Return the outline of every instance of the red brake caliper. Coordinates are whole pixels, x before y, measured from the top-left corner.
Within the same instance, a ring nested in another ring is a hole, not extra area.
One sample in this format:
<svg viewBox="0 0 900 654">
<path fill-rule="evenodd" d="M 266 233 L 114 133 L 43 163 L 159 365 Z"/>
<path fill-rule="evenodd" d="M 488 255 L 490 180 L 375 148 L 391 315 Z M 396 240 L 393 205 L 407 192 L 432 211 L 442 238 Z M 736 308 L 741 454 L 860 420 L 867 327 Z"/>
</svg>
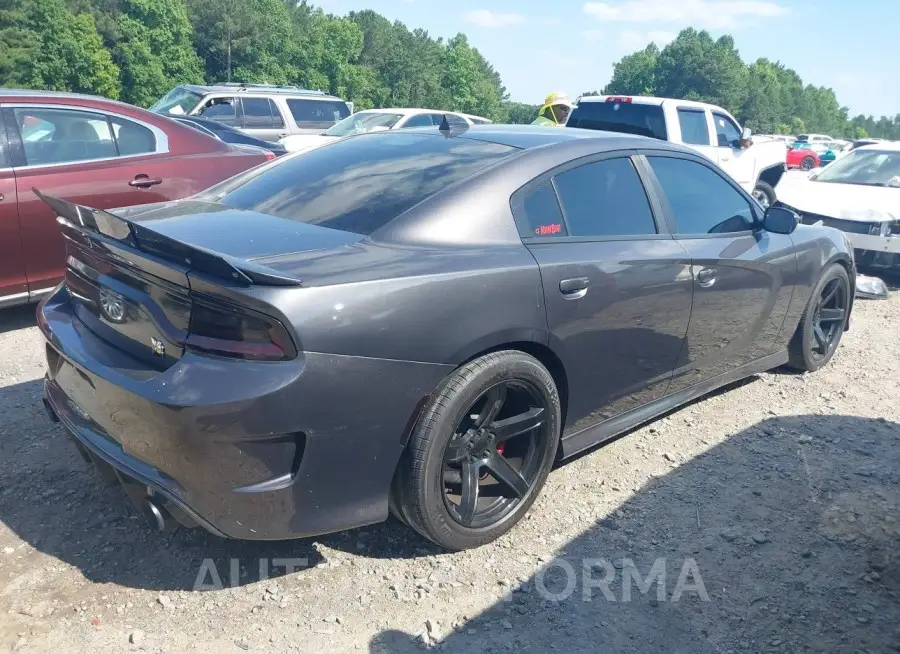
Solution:
<svg viewBox="0 0 900 654">
<path fill-rule="evenodd" d="M 505 446 L 505 442 L 500 442 L 502 443 L 497 444 L 497 452 L 502 455 L 504 454 Z"/>
</svg>

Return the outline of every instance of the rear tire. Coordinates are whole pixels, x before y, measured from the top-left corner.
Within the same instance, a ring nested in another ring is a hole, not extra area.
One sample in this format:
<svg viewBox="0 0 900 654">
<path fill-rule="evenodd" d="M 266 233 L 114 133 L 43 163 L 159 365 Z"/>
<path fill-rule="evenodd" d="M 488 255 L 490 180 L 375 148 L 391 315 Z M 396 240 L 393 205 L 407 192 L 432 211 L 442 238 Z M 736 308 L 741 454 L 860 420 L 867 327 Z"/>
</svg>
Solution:
<svg viewBox="0 0 900 654">
<path fill-rule="evenodd" d="M 789 366 L 797 370 L 813 372 L 825 366 L 832 358 L 839 344 L 845 328 L 847 316 L 850 307 L 851 293 L 848 273 L 840 264 L 832 264 L 824 272 L 815 287 L 794 336 L 789 345 Z"/>
<path fill-rule="evenodd" d="M 804 171 L 808 171 L 812 170 L 815 166 L 815 160 L 811 157 L 807 156 L 801 161 L 800 168 Z"/>
<path fill-rule="evenodd" d="M 463 550 L 491 542 L 511 529 L 530 508 L 544 484 L 555 459 L 559 438 L 561 415 L 559 395 L 552 376 L 540 362 L 521 351 L 507 350 L 482 356 L 458 368 L 439 387 L 418 421 L 400 461 L 392 490 L 392 511 L 402 520 L 426 538 L 448 550 Z"/>
<path fill-rule="evenodd" d="M 774 188 L 769 184 L 761 180 L 757 182 L 752 195 L 760 204 L 766 210 L 776 202 L 776 194 Z"/>
</svg>

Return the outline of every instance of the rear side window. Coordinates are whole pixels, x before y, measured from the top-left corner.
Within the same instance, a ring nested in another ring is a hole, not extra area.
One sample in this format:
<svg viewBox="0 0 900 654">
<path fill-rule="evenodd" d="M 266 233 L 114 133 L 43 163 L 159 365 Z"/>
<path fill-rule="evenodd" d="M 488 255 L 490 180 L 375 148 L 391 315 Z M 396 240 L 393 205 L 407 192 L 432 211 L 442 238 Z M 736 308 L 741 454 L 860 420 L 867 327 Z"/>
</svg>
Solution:
<svg viewBox="0 0 900 654">
<path fill-rule="evenodd" d="M 616 158 L 587 164 L 561 173 L 554 178 L 570 236 L 617 236 L 657 234 L 656 227 L 645 190 L 630 159 L 626 158 Z"/>
<path fill-rule="evenodd" d="M 427 114 L 421 114 L 410 117 L 402 126 L 407 128 L 418 127 L 433 126 L 433 122 L 431 116 Z"/>
<path fill-rule="evenodd" d="M 296 124 L 301 127 L 321 127 L 325 129 L 350 115 L 350 109 L 345 102 L 299 98 L 289 98 L 286 102 Z"/>
<path fill-rule="evenodd" d="M 267 98 L 242 98 L 243 126 L 249 129 L 270 129 L 274 127 L 271 107 L 270 102 Z"/>
<path fill-rule="evenodd" d="M 689 160 L 667 157 L 649 156 L 648 160 L 660 184 L 673 214 L 676 233 L 693 235 L 741 232 L 752 228 L 754 219 L 750 204 L 745 197 L 720 175 L 705 165 Z"/>
<path fill-rule="evenodd" d="M 440 135 L 397 130 L 392 132 L 360 135 L 337 141 L 295 157 L 280 160 L 230 179 L 197 196 L 224 206 L 278 216 L 300 222 L 366 235 L 373 233 L 407 210 L 454 183 L 517 151 L 514 147 L 465 139 L 449 139 Z"/>
<path fill-rule="evenodd" d="M 678 109 L 677 111 L 683 142 L 686 144 L 707 146 L 711 145 L 706 115 L 705 111 L 699 110 Z"/>
<path fill-rule="evenodd" d="M 527 223 L 527 230 L 519 232 L 522 238 L 540 236 L 567 236 L 568 234 L 561 212 L 558 199 L 552 183 L 548 180 L 531 191 L 521 201 L 521 205 L 516 214 L 522 216 Z"/>
<path fill-rule="evenodd" d="M 114 118 L 110 120 L 117 143 L 120 156 L 154 153 L 156 149 L 156 138 L 151 130 L 138 124 L 122 119 Z"/>
<path fill-rule="evenodd" d="M 668 138 L 662 106 L 658 105 L 607 101 L 608 102 L 581 102 L 573 110 L 565 126 L 597 130 L 602 130 L 646 136 L 663 140 Z"/>
</svg>

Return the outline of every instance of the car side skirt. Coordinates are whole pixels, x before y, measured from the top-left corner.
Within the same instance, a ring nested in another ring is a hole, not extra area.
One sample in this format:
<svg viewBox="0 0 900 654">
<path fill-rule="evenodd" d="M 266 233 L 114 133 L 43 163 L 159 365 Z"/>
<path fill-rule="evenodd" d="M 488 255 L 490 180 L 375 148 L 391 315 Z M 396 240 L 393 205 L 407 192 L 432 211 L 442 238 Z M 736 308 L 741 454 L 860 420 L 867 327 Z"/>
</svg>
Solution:
<svg viewBox="0 0 900 654">
<path fill-rule="evenodd" d="M 561 442 L 561 458 L 566 459 L 592 447 L 614 438 L 640 425 L 650 421 L 712 391 L 750 376 L 776 368 L 788 362 L 788 350 L 782 350 L 695 385 L 659 399 L 628 412 L 563 438 Z"/>
</svg>

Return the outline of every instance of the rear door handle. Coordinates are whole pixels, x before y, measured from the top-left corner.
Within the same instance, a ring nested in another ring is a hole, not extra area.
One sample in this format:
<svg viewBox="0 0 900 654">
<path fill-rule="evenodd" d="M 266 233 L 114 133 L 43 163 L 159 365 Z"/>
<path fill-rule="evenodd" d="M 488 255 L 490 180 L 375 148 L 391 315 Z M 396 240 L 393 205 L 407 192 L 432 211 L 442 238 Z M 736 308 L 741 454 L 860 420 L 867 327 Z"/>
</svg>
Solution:
<svg viewBox="0 0 900 654">
<path fill-rule="evenodd" d="M 565 299 L 580 299 L 586 295 L 590 282 L 589 277 L 579 277 L 561 280 L 559 283 L 559 289 Z"/>
<path fill-rule="evenodd" d="M 150 178 L 146 175 L 137 175 L 134 179 L 128 182 L 129 186 L 141 188 L 148 188 L 154 185 L 162 184 L 163 180 L 160 178 Z"/>
<path fill-rule="evenodd" d="M 702 268 L 697 274 L 696 279 L 701 287 L 706 288 L 713 286 L 715 284 L 717 277 L 717 270 L 714 268 Z"/>
</svg>

